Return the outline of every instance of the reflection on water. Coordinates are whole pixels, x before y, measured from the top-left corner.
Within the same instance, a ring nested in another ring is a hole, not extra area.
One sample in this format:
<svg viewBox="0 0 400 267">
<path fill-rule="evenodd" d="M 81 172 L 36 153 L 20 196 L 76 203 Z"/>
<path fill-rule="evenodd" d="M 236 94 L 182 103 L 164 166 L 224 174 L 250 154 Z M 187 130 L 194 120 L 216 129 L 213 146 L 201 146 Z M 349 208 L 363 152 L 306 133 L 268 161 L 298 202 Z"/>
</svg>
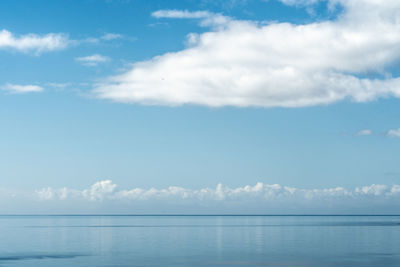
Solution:
<svg viewBox="0 0 400 267">
<path fill-rule="evenodd" d="M 0 266 L 110 266 L 298 266 L 400 266 L 400 216 L 0 216 Z"/>
<path fill-rule="evenodd" d="M 136 227 L 153 228 L 167 228 L 172 227 L 172 228 L 195 227 L 220 227 L 237 227 L 241 228 L 246 227 L 258 227 L 256 228 L 265 227 L 280 227 L 307 226 L 305 227 L 314 226 L 314 227 L 321 226 L 358 226 L 400 226 L 400 222 L 386 222 L 381 222 L 316 222 L 312 223 L 290 224 L 234 224 L 230 225 L 226 224 L 210 225 L 203 225 L 195 224 L 193 225 L 183 224 L 153 225 L 57 225 L 47 226 L 43 225 L 39 226 L 25 226 L 28 228 L 132 228 Z"/>
<path fill-rule="evenodd" d="M 2 254 L 4 255 L 0 256 L 0 261 L 8 261 L 21 260 L 40 259 L 63 259 L 72 258 L 80 256 L 84 256 L 83 255 L 75 254 L 21 254 L 15 255 L 9 254 L 11 255 Z"/>
</svg>

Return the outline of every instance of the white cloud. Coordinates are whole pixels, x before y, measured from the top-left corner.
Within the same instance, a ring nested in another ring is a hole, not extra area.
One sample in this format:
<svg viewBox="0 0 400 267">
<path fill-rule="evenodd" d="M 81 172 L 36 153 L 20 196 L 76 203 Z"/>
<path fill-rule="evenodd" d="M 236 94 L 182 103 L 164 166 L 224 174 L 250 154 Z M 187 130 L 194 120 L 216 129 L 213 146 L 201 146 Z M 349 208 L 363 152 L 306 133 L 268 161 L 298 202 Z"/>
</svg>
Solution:
<svg viewBox="0 0 400 267">
<path fill-rule="evenodd" d="M 394 137 L 400 137 L 400 128 L 398 129 L 394 129 L 390 130 L 387 132 L 387 136 Z"/>
<path fill-rule="evenodd" d="M 148 189 L 137 188 L 125 190 L 117 190 L 117 185 L 110 180 L 106 180 L 97 182 L 88 189 L 83 190 L 69 189 L 65 188 L 59 189 L 45 188 L 36 191 L 37 197 L 43 200 L 60 199 L 58 200 L 74 199 L 78 199 L 90 201 L 145 201 L 143 202 L 156 200 L 167 201 L 186 200 L 190 202 L 223 202 L 240 201 L 245 202 L 252 201 L 256 201 L 261 203 L 281 201 L 307 201 L 316 200 L 320 201 L 335 200 L 362 200 L 366 198 L 375 197 L 383 198 L 400 197 L 400 185 L 395 185 L 391 186 L 375 184 L 368 186 L 357 187 L 353 190 L 349 190 L 342 187 L 319 189 L 304 189 L 285 186 L 277 184 L 266 184 L 259 182 L 253 186 L 247 185 L 242 187 L 232 188 L 219 184 L 214 188 L 204 188 L 196 190 L 173 186 L 163 189 L 152 188 Z"/>
<path fill-rule="evenodd" d="M 379 196 L 384 195 L 389 195 L 394 192 L 398 193 L 397 192 L 397 185 L 390 188 L 389 187 L 385 185 L 380 185 L 374 184 L 370 186 L 357 187 L 355 190 L 355 192 L 356 194 L 367 195 Z M 395 190 L 393 190 L 391 189 L 395 188 Z"/>
<path fill-rule="evenodd" d="M 152 16 L 158 18 L 197 18 L 195 19 L 205 18 L 213 16 L 213 13 L 211 13 L 207 11 L 200 11 L 192 12 L 185 10 L 159 10 L 152 13 Z"/>
<path fill-rule="evenodd" d="M 86 198 L 90 199 L 91 200 L 103 200 L 105 197 L 110 196 L 113 194 L 117 186 L 113 184 L 111 180 L 103 180 L 105 181 L 100 181 L 92 185 L 90 189 L 82 191 L 82 195 Z"/>
<path fill-rule="evenodd" d="M 41 92 L 45 90 L 41 87 L 36 85 L 19 85 L 7 83 L 6 85 L 0 86 L 0 90 L 3 90 L 12 93 L 21 94 L 26 93 L 37 92 Z"/>
<path fill-rule="evenodd" d="M 320 0 L 279 0 L 286 5 L 303 6 L 317 4 L 315 3 L 322 1 Z"/>
<path fill-rule="evenodd" d="M 76 46 L 84 44 L 97 44 L 103 41 L 109 41 L 124 38 L 124 36 L 120 34 L 114 33 L 106 33 L 98 38 L 93 37 L 89 37 L 85 39 L 79 40 L 73 40 L 69 39 L 68 35 L 64 33 L 57 33 L 39 34 L 31 33 L 23 35 L 18 36 L 14 34 L 7 30 L 3 29 L 4 30 L 0 30 L 0 50 L 2 49 L 15 50 L 26 53 L 32 53 L 38 55 L 44 52 L 47 52 L 64 49 L 70 46 Z M 129 38 L 129 40 L 134 40 L 134 38 Z"/>
<path fill-rule="evenodd" d="M 101 35 L 101 39 L 108 41 L 112 40 L 119 39 L 123 38 L 123 35 L 115 33 L 108 33 L 104 34 L 102 37 Z"/>
<path fill-rule="evenodd" d="M 366 129 L 362 130 L 361 130 L 358 132 L 357 133 L 358 136 L 363 136 L 372 135 L 373 131 L 372 133 L 372 130 Z"/>
<path fill-rule="evenodd" d="M 52 188 L 48 187 L 47 188 L 43 188 L 39 190 L 36 191 L 37 196 L 42 200 L 48 200 L 53 199 L 53 198 L 55 195 L 56 194 Z M 61 195 L 60 193 L 60 199 L 64 199 Z"/>
<path fill-rule="evenodd" d="M 12 33 L 4 29 L 0 31 L 0 49 L 10 49 L 17 50 L 23 52 L 32 52 L 38 54 L 45 52 L 63 49 L 67 47 L 71 43 L 67 35 L 59 33 L 52 33 L 41 35 L 31 33 L 26 35 L 16 36 Z"/>
<path fill-rule="evenodd" d="M 159 10 L 152 13 L 152 16 L 156 18 L 183 19 L 201 19 L 200 25 L 206 27 L 211 26 L 216 29 L 222 29 L 228 23 L 232 21 L 232 18 L 219 14 L 213 13 L 206 11 L 199 11 L 191 12 L 187 10 Z"/>
<path fill-rule="evenodd" d="M 86 189 L 58 188 L 46 187 L 35 191 L 0 188 L 0 212 L 15 214 L 105 214 L 396 214 L 400 212 L 398 204 L 400 200 L 400 185 L 392 185 L 376 184 L 351 188 L 336 187 L 326 188 L 298 188 L 275 184 L 258 183 L 239 187 L 231 187 L 220 184 L 212 188 L 189 189 L 177 186 L 171 186 L 164 188 L 120 188 L 110 180 L 103 180 L 95 183 Z"/>
<path fill-rule="evenodd" d="M 205 33 L 188 35 L 188 47 L 180 51 L 157 56 L 150 60 L 136 63 L 131 70 L 116 76 L 110 77 L 95 86 L 94 93 L 100 98 L 121 102 L 171 106 L 189 104 L 217 107 L 224 106 L 300 107 L 327 104 L 347 99 L 357 102 L 365 102 L 384 97 L 400 97 L 400 78 L 367 78 L 366 73 L 382 74 L 382 77 L 390 77 L 389 66 L 400 58 L 400 5 L 399 1 L 356 0 L 352 1 L 338 0 L 330 0 L 331 5 L 339 3 L 343 6 L 343 12 L 336 20 L 317 22 L 301 25 L 286 23 L 271 23 L 263 26 L 255 22 L 236 20 L 206 11 L 195 12 L 172 10 L 162 10 L 154 12 L 153 16 L 159 18 L 191 18 L 200 19 L 202 26 L 211 26 L 213 30 Z"/>
<path fill-rule="evenodd" d="M 75 60 L 81 63 L 86 66 L 96 66 L 100 63 L 102 63 L 106 62 L 110 60 L 110 58 L 97 54 L 92 55 L 83 57 L 77 57 Z"/>
</svg>

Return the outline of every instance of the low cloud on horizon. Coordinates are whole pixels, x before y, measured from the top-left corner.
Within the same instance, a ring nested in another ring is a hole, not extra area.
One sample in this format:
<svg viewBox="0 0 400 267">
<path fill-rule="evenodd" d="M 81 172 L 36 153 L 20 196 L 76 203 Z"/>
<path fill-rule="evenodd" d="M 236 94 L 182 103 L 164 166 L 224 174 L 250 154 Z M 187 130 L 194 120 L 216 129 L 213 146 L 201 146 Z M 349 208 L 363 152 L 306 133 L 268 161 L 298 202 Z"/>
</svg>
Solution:
<svg viewBox="0 0 400 267">
<path fill-rule="evenodd" d="M 110 180 L 103 180 L 93 184 L 90 188 L 82 190 L 72 189 L 66 188 L 54 189 L 50 187 L 40 189 L 35 192 L 36 196 L 42 200 L 49 200 L 56 199 L 63 200 L 75 198 L 92 201 L 115 200 L 139 200 L 144 201 L 149 200 L 175 198 L 176 199 L 194 199 L 200 201 L 211 201 L 248 200 L 254 198 L 261 200 L 271 200 L 295 198 L 305 200 L 310 200 L 324 198 L 338 198 L 348 197 L 352 199 L 370 196 L 380 197 L 385 196 L 387 197 L 400 196 L 400 185 L 394 185 L 390 186 L 386 185 L 373 184 L 368 186 L 356 187 L 353 189 L 346 189 L 342 187 L 327 188 L 321 189 L 304 189 L 274 184 L 265 184 L 261 182 L 256 183 L 254 186 L 248 185 L 242 187 L 232 188 L 219 184 L 214 188 L 204 188 L 196 190 L 173 186 L 163 189 L 150 188 L 150 189 L 135 188 L 126 190 L 120 189 Z"/>
<path fill-rule="evenodd" d="M 47 187 L 31 192 L 12 192 L 6 189 L 0 190 L 0 197 L 3 203 L 0 207 L 0 213 L 25 213 L 48 213 L 53 214 L 62 213 L 137 214 L 284 214 L 400 214 L 400 209 L 397 204 L 400 199 L 400 185 L 391 185 L 375 184 L 347 189 L 343 187 L 339 187 L 316 189 L 305 189 L 273 184 L 267 184 L 260 182 L 252 186 L 248 185 L 241 187 L 233 188 L 219 184 L 214 188 L 189 189 L 175 186 L 161 189 L 152 188 L 146 189 L 139 188 L 125 189 L 119 189 L 117 185 L 110 180 L 104 180 L 95 183 L 87 189 L 55 188 Z M 12 210 L 7 210 L 7 201 L 13 201 L 17 208 Z"/>
</svg>

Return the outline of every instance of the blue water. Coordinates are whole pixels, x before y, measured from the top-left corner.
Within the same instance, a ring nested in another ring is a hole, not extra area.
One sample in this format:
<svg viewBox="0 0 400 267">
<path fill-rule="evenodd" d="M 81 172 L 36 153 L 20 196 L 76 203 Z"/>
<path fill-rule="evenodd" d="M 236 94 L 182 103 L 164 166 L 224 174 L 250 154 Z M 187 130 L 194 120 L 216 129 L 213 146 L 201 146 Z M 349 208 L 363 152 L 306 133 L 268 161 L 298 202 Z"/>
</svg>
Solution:
<svg viewBox="0 0 400 267">
<path fill-rule="evenodd" d="M 144 266 L 275 266 L 400 266 L 400 216 L 0 216 L 0 266 Z"/>
</svg>

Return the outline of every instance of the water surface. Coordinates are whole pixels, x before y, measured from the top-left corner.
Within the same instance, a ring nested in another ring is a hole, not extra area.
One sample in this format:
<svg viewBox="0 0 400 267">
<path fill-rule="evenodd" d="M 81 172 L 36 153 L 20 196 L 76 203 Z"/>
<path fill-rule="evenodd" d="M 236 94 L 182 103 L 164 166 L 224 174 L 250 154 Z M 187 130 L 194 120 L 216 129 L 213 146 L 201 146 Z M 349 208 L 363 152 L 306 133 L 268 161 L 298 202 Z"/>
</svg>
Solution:
<svg viewBox="0 0 400 267">
<path fill-rule="evenodd" d="M 0 266 L 144 266 L 277 266 L 400 266 L 400 216 L 0 216 Z"/>
</svg>

